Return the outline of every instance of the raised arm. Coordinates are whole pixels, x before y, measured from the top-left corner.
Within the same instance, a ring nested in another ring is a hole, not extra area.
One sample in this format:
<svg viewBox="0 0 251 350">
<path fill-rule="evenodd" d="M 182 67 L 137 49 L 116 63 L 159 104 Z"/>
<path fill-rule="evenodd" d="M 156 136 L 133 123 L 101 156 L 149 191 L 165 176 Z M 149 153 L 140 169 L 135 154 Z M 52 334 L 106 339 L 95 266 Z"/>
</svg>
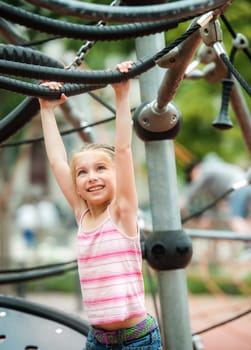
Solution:
<svg viewBox="0 0 251 350">
<path fill-rule="evenodd" d="M 55 116 L 55 108 L 66 101 L 67 97 L 63 94 L 62 94 L 60 99 L 56 100 L 51 100 L 39 99 L 41 110 L 41 118 L 42 126 L 44 137 L 47 156 L 52 170 L 56 180 L 64 195 L 75 212 L 77 208 L 78 198 L 75 192 L 70 170 L 68 162 L 67 154 L 57 124 Z M 47 86 L 51 89 L 56 90 L 60 89 L 61 85 L 60 83 L 52 82 L 43 83 L 44 86 Z"/>
<path fill-rule="evenodd" d="M 115 148 L 116 179 L 116 184 L 115 207 L 118 211 L 119 220 L 124 228 L 126 226 L 128 234 L 129 233 L 135 234 L 135 220 L 138 208 L 138 203 L 135 182 L 135 178 L 131 146 L 132 138 L 132 121 L 130 107 L 129 94 L 130 82 L 129 80 L 118 84 L 114 84 L 113 88 L 115 92 L 116 114 L 116 125 Z M 117 67 L 122 73 L 126 73 L 132 66 L 132 62 L 128 61 L 117 65 Z"/>
</svg>

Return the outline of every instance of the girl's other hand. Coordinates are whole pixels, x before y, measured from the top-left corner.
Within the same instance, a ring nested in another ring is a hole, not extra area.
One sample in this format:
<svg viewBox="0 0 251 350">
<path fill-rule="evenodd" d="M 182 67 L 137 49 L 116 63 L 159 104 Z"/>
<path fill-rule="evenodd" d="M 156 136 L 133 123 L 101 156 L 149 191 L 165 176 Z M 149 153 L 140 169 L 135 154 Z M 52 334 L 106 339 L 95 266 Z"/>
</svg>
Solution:
<svg viewBox="0 0 251 350">
<path fill-rule="evenodd" d="M 113 89 L 117 92 L 124 91 L 128 91 L 130 86 L 130 79 L 123 81 L 119 83 L 116 83 L 112 84 Z M 122 73 L 127 73 L 132 67 L 133 61 L 125 61 L 116 65 L 116 69 L 120 71 Z"/>
</svg>

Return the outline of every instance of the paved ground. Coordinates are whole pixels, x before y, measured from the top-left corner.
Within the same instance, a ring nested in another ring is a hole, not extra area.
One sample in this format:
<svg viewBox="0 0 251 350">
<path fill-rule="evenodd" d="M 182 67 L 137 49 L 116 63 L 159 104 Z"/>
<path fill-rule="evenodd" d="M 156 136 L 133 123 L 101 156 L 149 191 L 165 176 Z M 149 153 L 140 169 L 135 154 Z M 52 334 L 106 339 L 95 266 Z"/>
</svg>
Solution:
<svg viewBox="0 0 251 350">
<path fill-rule="evenodd" d="M 251 298 L 238 298 L 226 297 L 221 297 L 208 298 L 198 297 L 189 297 L 191 327 L 194 332 L 202 330 L 222 322 L 246 311 L 251 309 Z M 204 346 L 205 350 L 251 350 L 251 312 L 249 314 L 234 321 L 213 329 L 200 335 L 202 341 Z"/>
<path fill-rule="evenodd" d="M 251 308 L 251 297 L 244 297 L 246 298 L 221 296 L 215 297 L 193 296 L 189 296 L 189 304 L 191 328 L 193 332 L 200 331 L 233 317 Z M 199 350 L 251 350 L 251 312 L 249 314 L 239 319 L 208 331 L 200 335 L 200 338 L 204 347 Z M 79 302 L 76 297 L 70 295 L 35 293 L 27 295 L 28 300 L 36 302 L 59 309 L 66 312 L 77 315 L 85 319 L 85 314 L 83 310 L 79 308 Z M 147 298 L 148 311 L 154 313 L 153 303 L 151 298 Z"/>
</svg>

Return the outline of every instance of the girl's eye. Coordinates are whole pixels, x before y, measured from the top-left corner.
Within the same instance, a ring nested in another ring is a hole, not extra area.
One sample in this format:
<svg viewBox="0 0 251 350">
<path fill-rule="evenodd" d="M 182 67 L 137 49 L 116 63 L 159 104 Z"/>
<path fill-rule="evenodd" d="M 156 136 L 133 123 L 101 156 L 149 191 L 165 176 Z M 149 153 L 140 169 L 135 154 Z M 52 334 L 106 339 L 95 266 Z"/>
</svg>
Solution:
<svg viewBox="0 0 251 350">
<path fill-rule="evenodd" d="M 79 176 L 87 174 L 86 173 L 86 171 L 84 170 L 79 170 L 77 175 Z"/>
<path fill-rule="evenodd" d="M 104 170 L 105 169 L 107 168 L 103 165 L 100 165 L 100 167 L 99 165 L 97 169 L 100 171 Z"/>
</svg>

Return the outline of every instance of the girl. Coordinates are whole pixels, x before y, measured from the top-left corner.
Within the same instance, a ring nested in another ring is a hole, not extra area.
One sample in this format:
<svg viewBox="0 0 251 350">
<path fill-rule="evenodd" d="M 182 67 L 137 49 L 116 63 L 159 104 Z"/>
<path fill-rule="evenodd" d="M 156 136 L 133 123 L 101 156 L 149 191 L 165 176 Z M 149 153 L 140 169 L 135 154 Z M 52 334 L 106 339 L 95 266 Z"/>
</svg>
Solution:
<svg viewBox="0 0 251 350">
<path fill-rule="evenodd" d="M 130 81 L 113 85 L 116 104 L 116 128 L 115 147 L 103 144 L 88 144 L 73 156 L 69 165 L 65 148 L 56 123 L 54 112 L 55 107 L 65 102 L 66 97 L 63 93 L 60 99 L 52 101 L 40 99 L 42 125 L 45 141 L 46 150 L 52 170 L 61 189 L 73 210 L 78 224 L 78 266 L 85 311 L 91 326 L 88 334 L 86 349 L 93 349 L 102 350 L 107 348 L 118 349 L 161 349 L 160 334 L 156 320 L 146 313 L 142 272 L 142 259 L 139 232 L 137 221 L 138 204 L 135 183 L 131 147 L 132 127 L 129 98 Z M 117 65 L 117 69 L 122 73 L 128 72 L 132 65 L 131 60 Z M 53 82 L 42 83 L 52 89 L 60 90 L 61 84 Z"/>
</svg>

